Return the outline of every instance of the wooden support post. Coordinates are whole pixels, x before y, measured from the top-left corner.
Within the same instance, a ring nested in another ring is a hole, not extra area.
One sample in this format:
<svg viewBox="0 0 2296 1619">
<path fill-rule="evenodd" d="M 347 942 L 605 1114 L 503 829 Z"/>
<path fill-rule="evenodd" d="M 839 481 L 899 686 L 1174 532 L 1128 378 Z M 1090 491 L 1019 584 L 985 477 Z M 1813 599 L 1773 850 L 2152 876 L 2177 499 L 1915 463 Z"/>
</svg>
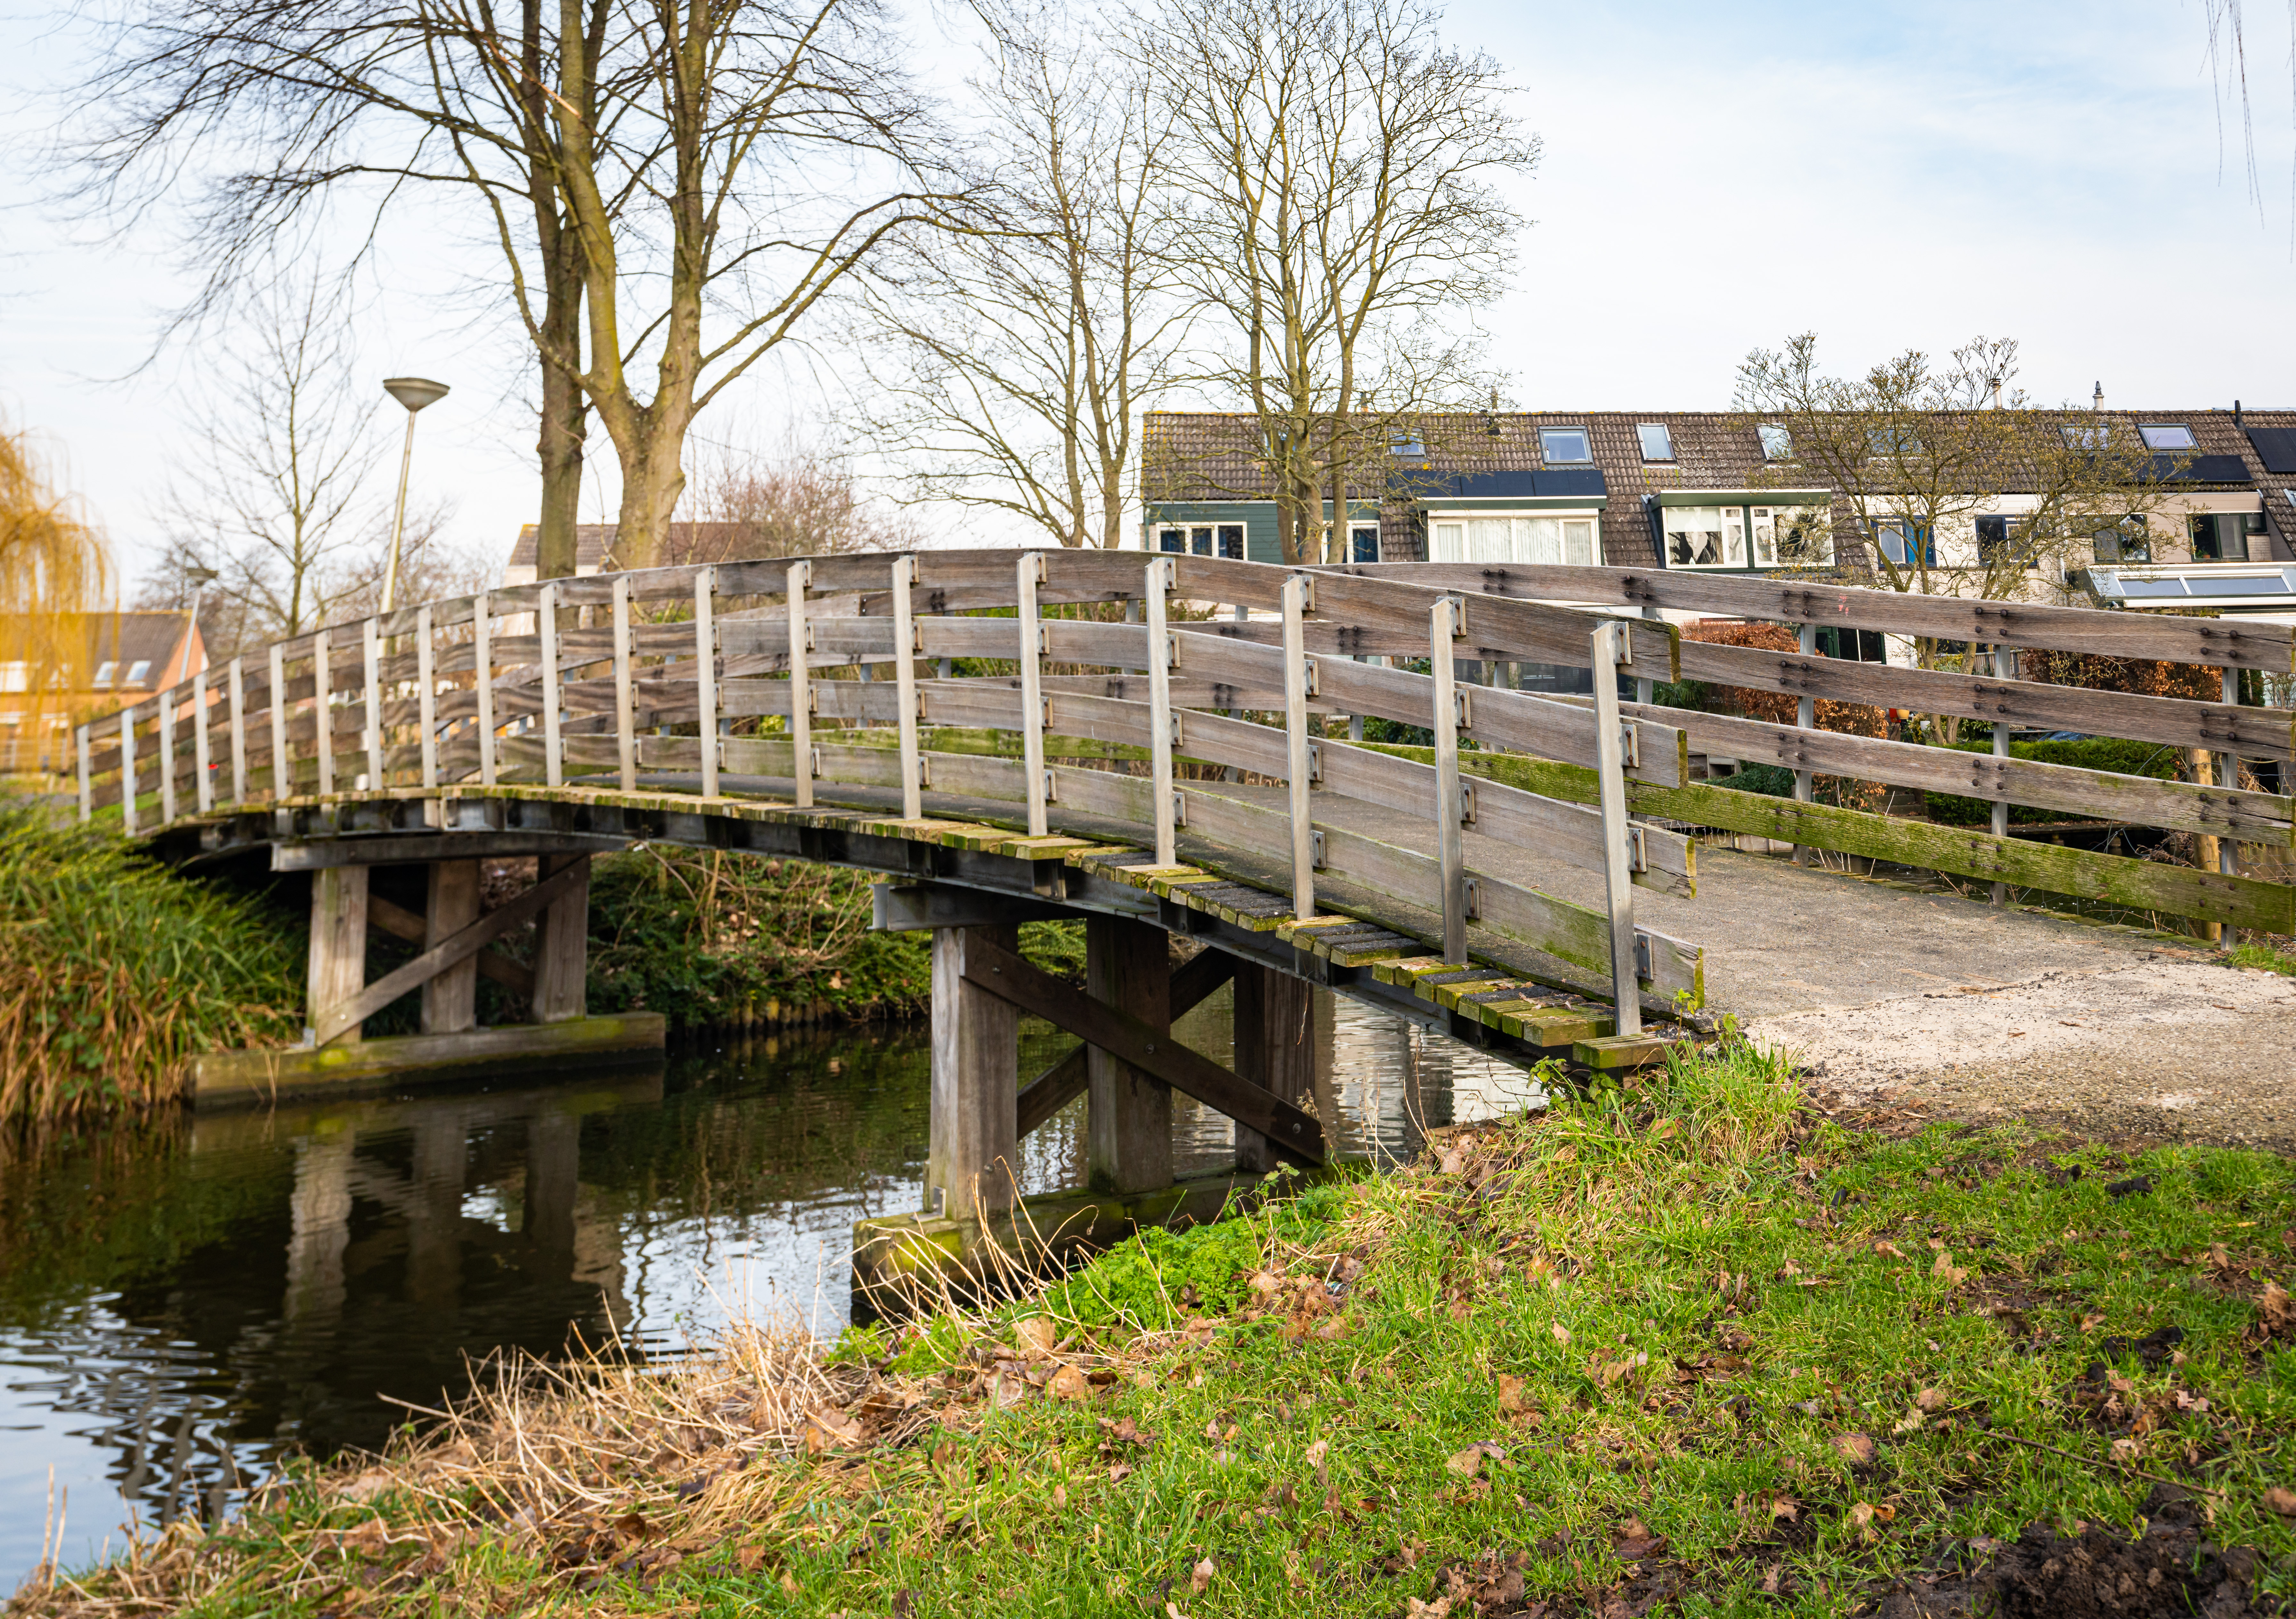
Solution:
<svg viewBox="0 0 2296 1619">
<path fill-rule="evenodd" d="M 1294 1106 L 1304 1108 L 1314 1093 L 1315 1050 L 1311 988 L 1304 980 L 1269 966 L 1239 962 L 1234 973 L 1234 1069 L 1240 1078 L 1259 1086 Z M 1269 1172 L 1285 1160 L 1261 1133 L 1240 1123 L 1235 1126 L 1236 1167 L 1242 1173 Z"/>
<path fill-rule="evenodd" d="M 563 785 L 563 756 L 561 736 L 562 699 L 559 665 L 556 584 L 545 582 L 539 592 L 537 620 L 540 650 L 545 785 L 554 788 Z"/>
<path fill-rule="evenodd" d="M 480 785 L 495 786 L 497 777 L 496 745 L 497 742 L 491 675 L 491 612 L 489 593 L 481 591 L 474 597 L 472 619 L 476 727 Z"/>
<path fill-rule="evenodd" d="M 362 650 L 365 716 L 365 740 L 368 766 L 365 778 L 359 784 L 362 790 L 381 792 L 388 787 L 384 753 L 383 692 L 381 678 L 381 637 L 378 620 L 371 617 L 362 624 Z"/>
<path fill-rule="evenodd" d="M 331 668 L 332 647 L 328 632 L 323 629 L 313 634 L 315 695 L 313 711 L 316 734 L 316 792 L 323 796 L 334 792 L 334 767 L 332 745 Z"/>
<path fill-rule="evenodd" d="M 176 744 L 175 728 L 175 712 L 177 702 L 176 688 L 167 688 L 158 693 L 158 768 L 162 826 L 172 823 L 176 818 Z"/>
<path fill-rule="evenodd" d="M 1636 678 L 1636 702 L 1647 707 L 1654 702 L 1655 679 L 1650 677 L 1641 676 Z M 1641 611 L 1641 616 L 1646 620 L 1663 622 L 1663 615 L 1657 607 L 1644 605 Z M 1513 665 L 1515 672 L 1514 687 L 1521 690 L 1521 664 Z"/>
<path fill-rule="evenodd" d="M 1625 744 L 1618 703 L 1618 667 L 1631 647 L 1625 622 L 1611 620 L 1595 629 L 1592 638 L 1598 788 L 1603 826 L 1617 1037 L 1629 1037 L 1641 1033 L 1640 998 L 1632 880 L 1632 840 L 1625 784 Z"/>
<path fill-rule="evenodd" d="M 1037 588 L 1044 579 L 1045 563 L 1040 554 L 1026 553 L 1019 560 L 1017 570 L 1017 601 L 1018 656 L 1021 689 L 1024 788 L 1029 835 L 1040 838 L 1048 833 L 1044 744 L 1044 703 L 1041 683 L 1041 656 L 1044 634 L 1038 613 Z"/>
<path fill-rule="evenodd" d="M 474 859 L 429 862 L 423 942 L 425 949 L 433 949 L 479 919 L 480 900 L 480 862 Z M 475 991 L 479 966 L 476 953 L 427 980 L 422 985 L 420 1031 L 426 1034 L 459 1032 L 475 1027 Z"/>
<path fill-rule="evenodd" d="M 439 785 L 437 743 L 436 680 L 432 636 L 432 609 L 427 603 L 417 609 L 416 624 L 417 690 L 421 777 L 425 791 L 434 790 Z"/>
<path fill-rule="evenodd" d="M 2221 866 L 2223 840 L 2213 834 L 2200 834 L 2195 835 L 2195 864 L 2202 871 L 2215 871 Z M 2213 785 L 2215 779 L 2214 757 L 2209 749 L 2196 747 L 2187 750 L 2190 779 L 2194 785 L 2203 786 Z M 2211 920 L 2199 923 L 2197 936 L 2207 942 L 2221 942 L 2223 938 L 2222 922 Z"/>
<path fill-rule="evenodd" d="M 1158 1188 L 1171 1183 L 1171 1092 L 1167 1085 L 1095 1048 L 1088 1052 L 1087 1185 L 1098 1191 L 1133 1192 Z M 1169 1030 L 1170 1002 L 1168 936 L 1160 927 L 1128 918 L 1089 914 L 1086 919 L 1087 995 L 1161 1031 Z"/>
<path fill-rule="evenodd" d="M 714 620 L 714 597 L 717 587 L 717 569 L 712 565 L 697 570 L 694 579 L 694 649 L 698 736 L 701 759 L 701 795 L 709 799 L 719 796 L 719 753 L 718 737 L 717 636 Z"/>
<path fill-rule="evenodd" d="M 292 795 L 290 725 L 291 710 L 287 700 L 283 646 L 275 642 L 268 649 L 268 689 L 266 694 L 266 708 L 269 720 L 273 773 L 271 801 L 275 804 Z"/>
<path fill-rule="evenodd" d="M 2227 665 L 2221 671 L 2221 700 L 2225 704 L 2237 706 L 2242 701 L 2242 674 L 2238 668 Z M 2218 840 L 2218 869 L 2222 875 L 2238 875 L 2237 840 L 2227 837 Z M 2222 773 L 2222 785 L 2237 791 L 2241 786 L 2242 772 L 2240 758 L 2235 752 L 2224 752 L 2225 768 Z"/>
<path fill-rule="evenodd" d="M 236 807 L 247 801 L 249 788 L 246 743 L 246 713 L 243 657 L 234 656 L 229 662 L 227 670 L 228 712 L 233 787 L 232 801 Z"/>
<path fill-rule="evenodd" d="M 1012 1003 L 968 981 L 965 972 L 968 947 L 981 943 L 1017 953 L 1017 925 L 934 929 L 931 950 L 931 1067 L 929 1149 L 924 1193 L 924 1212 L 958 1219 L 974 1218 L 1010 1207 L 1017 1196 L 1018 1011 Z"/>
<path fill-rule="evenodd" d="M 357 999 L 365 985 L 369 876 L 369 867 L 342 865 L 311 873 L 311 908 L 307 978 L 307 1019 L 316 1035 L 330 1011 Z M 353 1021 L 344 1031 L 316 1041 L 324 1045 L 355 1043 L 361 1038 L 359 1023 Z"/>
<path fill-rule="evenodd" d="M 130 705 L 122 710 L 119 717 L 121 759 L 121 798 L 124 830 L 131 836 L 137 832 L 136 783 L 134 729 L 134 706 Z"/>
<path fill-rule="evenodd" d="M 2005 759 L 2012 756 L 2011 727 L 2005 719 L 1997 717 L 1992 728 L 1992 753 L 1996 758 Z M 2000 679 L 2013 678 L 2016 653 L 2008 646 L 1995 646 L 1991 659 L 1994 674 Z M 1991 805 L 1991 832 L 1995 837 L 2007 837 L 2009 823 L 2009 806 L 2006 801 L 1996 799 Z M 1990 900 L 1994 905 L 2005 905 L 2008 896 L 2008 883 L 1997 880 L 1991 885 Z"/>
<path fill-rule="evenodd" d="M 1436 819 L 1440 892 L 1437 903 L 1443 918 L 1443 957 L 1447 964 L 1463 966 L 1467 961 L 1465 889 L 1463 843 L 1463 801 L 1458 764 L 1459 700 L 1455 683 L 1454 640 L 1464 630 L 1462 604 L 1456 597 L 1446 596 L 1436 603 L 1431 612 L 1430 656 L 1433 686 L 1432 713 L 1437 786 Z"/>
<path fill-rule="evenodd" d="M 632 666 L 629 575 L 626 572 L 615 575 L 611 588 L 611 635 L 613 674 L 615 687 L 615 724 L 620 791 L 634 793 L 637 785 L 634 673 Z"/>
<path fill-rule="evenodd" d="M 545 908 L 537 922 L 534 964 L 536 982 L 532 1003 L 533 1022 L 544 1023 L 582 1018 L 586 1013 L 586 947 L 589 855 L 541 856 L 537 875 L 545 880 L 579 867 L 566 892 Z"/>
<path fill-rule="evenodd" d="M 1796 770 L 1794 774 L 1794 799 L 1802 802 L 1813 802 L 1814 777 L 1810 770 Z M 1804 694 L 1798 701 L 1796 724 L 1799 728 L 1813 728 L 1815 725 L 1815 696 Z M 1806 657 L 1815 655 L 1816 627 L 1809 622 L 1800 627 L 1798 643 L 1800 653 Z M 1796 844 L 1791 857 L 1796 865 L 1807 865 L 1811 852 L 1807 846 Z"/>
<path fill-rule="evenodd" d="M 83 725 L 75 728 L 78 785 L 78 820 L 84 824 L 93 820 L 93 789 L 91 762 L 91 744 L 88 726 Z"/>
<path fill-rule="evenodd" d="M 1285 579 L 1282 593 L 1283 664 L 1288 789 L 1292 838 L 1292 861 L 1294 916 L 1304 921 L 1315 915 L 1314 862 L 1310 769 L 1310 744 L 1307 711 L 1307 665 L 1304 645 L 1303 615 L 1312 590 L 1312 581 L 1308 575 L 1295 572 Z"/>
<path fill-rule="evenodd" d="M 917 704 L 914 669 L 916 630 L 910 592 L 916 577 L 916 560 L 913 555 L 895 559 L 891 577 L 899 765 L 902 796 L 902 819 L 921 819 L 922 766 L 919 752 Z"/>
<path fill-rule="evenodd" d="M 806 596 L 810 582 L 810 563 L 800 562 L 791 564 L 787 571 L 786 597 L 790 647 L 791 703 L 791 733 L 793 752 L 794 803 L 799 809 L 810 808 L 814 802 L 811 733 L 812 703 L 808 661 L 813 637 L 807 620 Z"/>
<path fill-rule="evenodd" d="M 192 684 L 192 706 L 191 719 L 193 739 L 194 779 L 194 799 L 199 813 L 207 814 L 215 807 L 211 774 L 211 749 L 209 730 L 209 694 L 210 681 L 209 674 L 203 671 Z"/>
<path fill-rule="evenodd" d="M 1174 645 L 1168 628 L 1166 595 L 1174 583 L 1174 565 L 1169 556 L 1157 555 L 1146 563 L 1143 598 L 1147 637 L 1147 662 L 1149 673 L 1152 774 L 1152 807 L 1157 864 L 1169 867 L 1177 862 L 1173 752 L 1179 741 L 1170 701 L 1169 677 Z"/>
</svg>

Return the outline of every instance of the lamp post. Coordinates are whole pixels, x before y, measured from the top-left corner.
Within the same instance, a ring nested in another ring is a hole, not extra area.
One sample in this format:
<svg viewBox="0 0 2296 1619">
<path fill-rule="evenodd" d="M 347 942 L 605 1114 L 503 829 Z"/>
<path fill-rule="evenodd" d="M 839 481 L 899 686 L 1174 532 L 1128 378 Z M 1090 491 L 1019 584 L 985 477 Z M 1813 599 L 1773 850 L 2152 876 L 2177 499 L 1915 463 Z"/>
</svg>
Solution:
<svg viewBox="0 0 2296 1619">
<path fill-rule="evenodd" d="M 448 395 L 448 385 L 422 378 L 403 377 L 386 380 L 383 385 L 387 392 L 407 410 L 407 423 L 397 503 L 381 609 L 386 614 L 394 609 L 414 429 L 414 417 L 422 409 Z"/>
<path fill-rule="evenodd" d="M 198 632 L 198 614 L 206 588 L 219 576 L 216 570 L 194 566 L 184 569 L 184 577 L 193 587 L 187 634 Z M 201 642 L 201 666 L 198 670 L 186 671 L 186 678 L 205 672 L 209 661 L 202 636 Z"/>
</svg>

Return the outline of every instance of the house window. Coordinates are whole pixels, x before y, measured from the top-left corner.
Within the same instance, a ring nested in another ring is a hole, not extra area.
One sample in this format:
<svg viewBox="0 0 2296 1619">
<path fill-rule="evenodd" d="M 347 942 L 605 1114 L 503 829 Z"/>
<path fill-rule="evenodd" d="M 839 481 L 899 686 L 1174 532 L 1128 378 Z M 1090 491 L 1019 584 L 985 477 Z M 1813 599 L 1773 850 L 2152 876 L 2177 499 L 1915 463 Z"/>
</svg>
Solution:
<svg viewBox="0 0 2296 1619">
<path fill-rule="evenodd" d="M 1411 458 L 1423 458 L 1427 453 L 1423 436 L 1417 429 L 1398 429 L 1390 434 L 1390 453 L 1398 457 Z"/>
<path fill-rule="evenodd" d="M 104 662 L 99 664 L 93 681 L 94 688 L 100 689 L 111 687 L 118 664 L 113 662 Z"/>
<path fill-rule="evenodd" d="M 2260 514 L 2202 514 L 2189 518 L 2192 555 L 2196 561 L 2249 561 L 2249 516 L 2255 515 L 2260 523 Z"/>
<path fill-rule="evenodd" d="M 1350 562 L 1357 563 L 1376 563 L 1380 559 L 1380 528 L 1375 524 L 1358 524 L 1350 526 Z"/>
<path fill-rule="evenodd" d="M 1975 533 L 1978 559 L 1980 566 L 1991 568 L 2017 561 L 2017 553 L 2012 549 L 2014 540 L 2010 516 L 1997 515 L 1980 515 L 1975 521 Z M 2031 565 L 2029 558 L 2026 565 Z"/>
<path fill-rule="evenodd" d="M 1869 454 L 1875 456 L 1919 456 L 1923 447 L 1918 434 L 1907 427 L 1886 427 L 1868 431 Z"/>
<path fill-rule="evenodd" d="M 1676 459 L 1668 426 L 1662 423 L 1642 423 L 1637 429 L 1642 457 L 1645 462 L 1671 462 Z"/>
<path fill-rule="evenodd" d="M 1921 565 L 1933 568 L 1937 565 L 1934 535 L 1931 526 L 1908 520 L 1887 520 L 1873 525 L 1874 540 L 1882 555 L 1896 565 Z"/>
<path fill-rule="evenodd" d="M 1567 427 L 1540 429 L 1542 455 L 1546 465 L 1589 463 L 1592 459 L 1588 436 L 1584 428 Z"/>
<path fill-rule="evenodd" d="M 0 662 L 0 693 L 23 693 L 29 689 L 29 662 L 21 661 Z"/>
<path fill-rule="evenodd" d="M 2092 538 L 2095 560 L 2101 564 L 2148 563 L 2152 560 L 2146 517 L 2137 514 L 2126 519 L 2120 524 L 2095 531 Z"/>
<path fill-rule="evenodd" d="M 1227 557 L 1241 560 L 1244 555 L 1244 525 L 1219 525 L 1202 524 L 1187 526 L 1166 525 L 1157 529 L 1157 548 L 1161 552 Z"/>
<path fill-rule="evenodd" d="M 1595 565 L 1602 559 L 1593 515 L 1473 514 L 1430 514 L 1430 561 L 1452 563 Z"/>
<path fill-rule="evenodd" d="M 1246 533 L 1245 527 L 1240 524 L 1226 524 L 1217 527 L 1217 555 L 1224 558 L 1234 560 L 1243 560 L 1246 555 L 1245 545 Z"/>
<path fill-rule="evenodd" d="M 1764 424 L 1757 428 L 1764 460 L 1779 461 L 1791 459 L 1792 456 L 1791 431 L 1784 425 Z"/>
<path fill-rule="evenodd" d="M 2109 447 L 2110 434 L 2105 424 L 2068 424 L 2060 426 L 2060 433 L 2068 446 L 2076 449 L 2092 452 L 2102 452 Z"/>
<path fill-rule="evenodd" d="M 2171 453 L 2197 449 L 2196 441 L 2189 427 L 2183 424 L 2149 423 L 2139 425 L 2139 434 L 2146 448 L 2156 453 Z"/>
<path fill-rule="evenodd" d="M 1160 552 L 1172 553 L 1184 553 L 1186 548 L 1186 531 L 1184 528 L 1167 526 L 1159 528 L 1157 531 L 1157 547 Z"/>
<path fill-rule="evenodd" d="M 142 686 L 147 684 L 151 664 L 149 661 L 137 661 L 132 663 L 122 683 L 126 686 Z"/>
</svg>

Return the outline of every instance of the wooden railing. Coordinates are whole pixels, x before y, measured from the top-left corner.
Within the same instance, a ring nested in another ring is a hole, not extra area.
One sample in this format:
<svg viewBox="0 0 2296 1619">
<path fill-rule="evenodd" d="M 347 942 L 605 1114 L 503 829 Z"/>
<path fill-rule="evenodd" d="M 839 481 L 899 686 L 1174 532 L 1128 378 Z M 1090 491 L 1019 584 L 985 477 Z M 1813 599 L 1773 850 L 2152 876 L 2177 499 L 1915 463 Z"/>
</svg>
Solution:
<svg viewBox="0 0 2296 1619">
<path fill-rule="evenodd" d="M 1404 579 L 1496 598 L 1578 602 L 1602 608 L 1702 612 L 1800 627 L 1804 651 L 1791 653 L 1685 639 L 1678 648 L 1682 678 L 1800 698 L 1800 722 L 1793 726 L 1646 704 L 1627 704 L 1628 717 L 1679 727 L 1697 752 L 1797 771 L 1800 802 L 1718 789 L 1629 787 L 1636 810 L 1657 815 L 2124 907 L 2280 933 L 2296 929 L 2296 894 L 2285 882 L 2241 875 L 2243 867 L 2280 874 L 2296 835 L 2289 795 L 2240 789 L 2239 760 L 2277 762 L 2284 786 L 2296 740 L 2296 710 L 2241 703 L 2240 670 L 2296 677 L 2296 632 L 2280 623 L 2147 614 L 1916 595 L 1828 584 L 1628 569 L 1399 564 L 1347 568 L 1353 578 Z M 2048 649 L 2220 669 L 2223 702 L 2209 703 L 2097 690 L 2014 678 L 2016 648 Z M 2011 804 L 2216 839 L 2218 856 L 2208 870 L 2007 838 Z M 2014 759 L 2007 748 L 2012 727 L 2063 730 L 2164 745 L 2192 760 L 2194 780 L 2165 780 Z M 1809 803 L 1809 777 L 1822 774 L 1992 801 L 1990 834 Z M 1995 727 L 1991 756 L 1812 727 L 1811 704 L 1816 698 L 1982 721 Z M 1829 626 L 1966 643 L 1978 674 L 1823 658 L 1809 649 L 1813 631 Z M 1592 802 L 1594 784 L 1536 767 L 1512 773 L 1552 795 Z"/>
<path fill-rule="evenodd" d="M 770 793 L 805 810 L 823 787 L 898 790 L 902 818 L 922 818 L 926 792 L 1021 805 L 1030 835 L 1046 834 L 1056 813 L 1138 827 L 1161 865 L 1176 863 L 1178 835 L 1286 870 L 1294 915 L 1314 916 L 1321 882 L 1439 914 L 1446 957 L 1464 963 L 1472 928 L 1529 945 L 1611 985 L 1627 1036 L 1645 1003 L 1660 1009 L 1702 998 L 1702 952 L 1634 923 L 1634 886 L 1694 892 L 1693 848 L 1683 835 L 1629 821 L 1628 787 L 1686 785 L 1687 740 L 1679 727 L 1619 712 L 1616 675 L 1678 676 L 1679 638 L 1665 625 L 1459 594 L 1425 585 L 1190 556 L 1002 550 L 744 562 L 548 581 L 412 608 L 272 645 L 77 732 L 81 816 L 118 809 L 129 832 L 266 804 L 440 790 L 684 789 L 707 800 Z M 1605 907 L 1595 910 L 1467 866 L 1463 827 L 1604 875 Z M 1597 669 L 1594 707 L 1454 683 L 1455 661 L 1494 657 Z M 1513 750 L 1586 769 L 1598 788 L 1589 807 L 1472 777 L 1459 763 L 1468 748 Z M 1323 717 L 1334 711 L 1428 727 L 1435 745 L 1425 765 L 1325 736 Z M 1285 782 L 1283 810 L 1178 776 L 1188 761 Z M 1397 816 L 1394 834 L 1376 836 L 1315 820 L 1317 794 L 1363 799 Z M 1046 764 L 1048 737 L 1136 750 L 1145 773 Z M 919 664 L 956 659 L 1009 661 L 1013 675 L 935 679 Z M 985 733 L 1015 738 L 1018 756 L 933 743 Z M 1127 617 L 1044 617 L 1045 608 L 1120 604 Z M 727 736 L 731 721 L 781 719 L 780 735 Z M 1428 657 L 1425 676 L 1359 660 Z"/>
</svg>

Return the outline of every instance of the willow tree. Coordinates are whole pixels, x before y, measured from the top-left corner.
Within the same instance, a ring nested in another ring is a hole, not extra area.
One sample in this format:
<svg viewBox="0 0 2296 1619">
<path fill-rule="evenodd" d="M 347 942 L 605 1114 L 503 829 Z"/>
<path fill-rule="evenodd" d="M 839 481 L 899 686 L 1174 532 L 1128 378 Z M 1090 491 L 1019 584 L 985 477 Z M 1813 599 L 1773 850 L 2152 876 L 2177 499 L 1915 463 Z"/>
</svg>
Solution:
<svg viewBox="0 0 2296 1619">
<path fill-rule="evenodd" d="M 0 707 L 18 719 L 12 742 L 33 740 L 33 762 L 45 756 L 49 768 L 62 768 L 60 720 L 71 717 L 60 711 L 70 693 L 91 686 L 89 616 L 111 593 L 111 571 L 106 547 L 97 530 L 79 514 L 72 499 L 59 490 L 29 433 L 0 425 Z"/>
<path fill-rule="evenodd" d="M 81 153 L 90 197 L 129 211 L 186 201 L 188 242 L 212 304 L 227 299 L 285 235 L 354 210 L 364 241 L 400 219 L 430 241 L 444 231 L 494 244 L 500 298 L 541 364 L 546 529 L 569 563 L 585 410 L 611 438 L 622 477 L 617 562 L 640 567 L 656 560 L 681 489 L 685 435 L 701 409 L 794 335 L 823 299 L 905 224 L 943 220 L 950 200 L 930 179 L 932 131 L 899 66 L 904 45 L 879 0 L 727 0 L 706 7 L 655 0 L 529 0 L 503 12 L 486 0 L 120 0 L 107 57 L 82 95 L 88 121 Z"/>
</svg>

